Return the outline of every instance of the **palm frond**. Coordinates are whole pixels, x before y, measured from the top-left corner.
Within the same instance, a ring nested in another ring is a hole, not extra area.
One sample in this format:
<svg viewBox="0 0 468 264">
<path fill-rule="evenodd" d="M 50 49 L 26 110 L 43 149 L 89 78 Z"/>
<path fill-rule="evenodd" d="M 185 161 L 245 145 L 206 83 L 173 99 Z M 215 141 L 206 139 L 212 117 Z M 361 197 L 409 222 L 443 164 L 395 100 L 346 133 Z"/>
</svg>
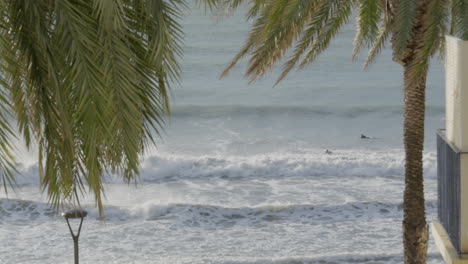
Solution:
<svg viewBox="0 0 468 264">
<path fill-rule="evenodd" d="M 347 23 L 352 10 L 352 6 L 356 3 L 353 1 L 347 1 L 334 0 L 330 1 L 322 1 L 316 10 L 316 12 L 311 15 L 311 19 L 308 23 L 305 30 L 300 34 L 300 38 L 295 46 L 293 54 L 285 64 L 282 72 L 275 84 L 277 84 L 284 79 L 295 66 L 299 63 L 299 68 L 302 68 L 308 64 L 313 62 L 328 46 L 333 38 L 339 31 L 343 25 Z M 304 54 L 306 54 L 304 58 L 300 61 Z"/>
<path fill-rule="evenodd" d="M 385 45 L 390 34 L 391 33 L 388 25 L 387 24 L 383 24 L 380 28 L 377 36 L 373 43 L 368 53 L 368 55 L 364 64 L 364 68 L 366 68 L 375 61 L 375 59 L 377 56 L 385 46 Z"/>
<path fill-rule="evenodd" d="M 359 12 L 357 16 L 357 28 L 356 35 L 354 40 L 353 57 L 353 61 L 359 54 L 359 52 L 363 46 L 368 47 L 372 46 L 374 42 L 379 34 L 379 24 L 383 23 L 382 20 L 384 12 L 384 7 L 382 1 L 370 0 L 360 0 L 359 7 Z"/>
<path fill-rule="evenodd" d="M 280 60 L 281 60 L 293 43 L 300 35 L 314 13 L 320 9 L 324 2 L 320 0 L 299 0 L 290 2 L 284 1 L 284 5 L 275 4 L 275 10 L 271 12 L 267 19 L 270 22 L 266 24 L 261 34 L 264 36 L 264 41 L 253 50 L 248 69 L 246 75 L 250 77 L 251 81 L 258 80 Z"/>
<path fill-rule="evenodd" d="M 15 176 L 18 172 L 16 168 L 16 162 L 14 156 L 14 148 L 11 143 L 11 140 L 16 138 L 15 133 L 10 124 L 9 120 L 13 120 L 11 113 L 12 107 L 8 99 L 8 93 L 9 85 L 7 81 L 0 77 L 0 185 L 2 185 L 5 193 L 8 195 L 8 188 L 15 188 L 16 181 Z"/>
<path fill-rule="evenodd" d="M 255 21 L 251 31 L 245 43 L 239 52 L 235 56 L 233 59 L 221 74 L 220 78 L 226 77 L 232 69 L 238 62 L 239 60 L 243 58 L 264 40 L 263 35 L 263 31 L 266 25 L 269 14 L 272 10 L 273 5 L 266 5 L 262 11 L 262 15 L 259 16 Z"/>
<path fill-rule="evenodd" d="M 460 38 L 464 40 L 468 40 L 468 1 L 466 0 L 452 0 L 453 2 L 451 10 L 452 16 L 452 23 L 451 34 Z"/>
<path fill-rule="evenodd" d="M 318 30 L 316 34 L 316 38 L 310 38 L 306 36 L 304 39 L 313 39 L 311 47 L 300 64 L 299 63 L 299 68 L 303 68 L 310 63 L 316 60 L 319 55 L 328 47 L 331 41 L 336 35 L 340 30 L 342 26 L 348 22 L 349 17 L 352 13 L 353 1 L 347 1 L 337 0 L 335 1 L 329 1 L 325 4 L 322 12 L 327 12 L 332 15 L 328 18 L 322 21 L 322 25 L 323 27 Z M 318 17 L 325 17 L 327 16 L 322 16 L 318 15 Z"/>
<path fill-rule="evenodd" d="M 54 206 L 58 209 L 65 202 L 79 204 L 79 194 L 84 195 L 87 187 L 94 195 L 99 209 L 102 214 L 103 174 L 108 170 L 120 173 L 127 182 L 137 179 L 139 169 L 140 157 L 153 139 L 154 134 L 159 134 L 169 113 L 169 91 L 171 83 L 178 81 L 181 70 L 178 62 L 182 52 L 183 33 L 179 21 L 186 2 L 182 0 L 124 0 L 50 1 L 6 0 L 0 5 L 3 16 L 0 20 L 0 36 L 4 65 L 2 69 L 13 104 L 19 128 L 29 145 L 34 137 L 39 145 L 39 155 L 41 183 Z"/>
<path fill-rule="evenodd" d="M 399 0 L 395 2 L 397 3 L 396 8 L 397 11 L 394 17 L 392 25 L 392 31 L 394 35 L 392 42 L 395 57 L 403 56 L 403 53 L 406 49 L 409 43 L 413 36 L 413 31 L 417 9 L 417 1 L 411 0 Z"/>
<path fill-rule="evenodd" d="M 209 10 L 217 14 L 227 14 L 231 13 L 245 3 L 250 5 L 249 10 L 246 15 L 247 19 L 251 19 L 257 16 L 260 12 L 267 2 L 267 0 L 248 0 L 250 1 L 244 0 L 196 0 L 197 4 L 205 7 L 205 10 Z"/>
</svg>

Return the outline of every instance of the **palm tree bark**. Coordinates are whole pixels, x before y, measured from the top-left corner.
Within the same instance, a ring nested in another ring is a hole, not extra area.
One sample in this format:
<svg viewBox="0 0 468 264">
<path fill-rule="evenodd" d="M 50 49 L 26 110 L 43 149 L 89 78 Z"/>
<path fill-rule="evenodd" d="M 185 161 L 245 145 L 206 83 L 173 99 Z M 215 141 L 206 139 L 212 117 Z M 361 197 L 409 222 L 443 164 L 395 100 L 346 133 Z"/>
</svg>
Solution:
<svg viewBox="0 0 468 264">
<path fill-rule="evenodd" d="M 413 36 L 404 54 L 403 58 L 400 62 L 404 68 L 404 132 L 405 162 L 405 187 L 403 201 L 404 214 L 403 225 L 404 259 L 404 264 L 425 264 L 426 260 L 428 243 L 428 228 L 425 215 L 425 207 L 423 173 L 424 124 L 425 118 L 425 92 L 426 88 L 427 66 L 419 76 L 415 76 L 414 68 L 421 62 L 419 57 L 422 52 L 423 47 L 422 42 L 427 26 L 425 19 L 428 4 L 430 0 L 422 0 L 418 2 L 418 10 L 413 31 Z"/>
<path fill-rule="evenodd" d="M 412 36 L 408 43 L 406 50 L 398 55 L 394 50 L 393 59 L 404 67 L 404 137 L 405 159 L 405 187 L 403 201 L 404 214 L 403 225 L 404 259 L 404 264 L 425 264 L 426 260 L 429 234 L 425 214 L 425 207 L 423 173 L 423 161 L 425 110 L 425 97 L 427 70 L 427 62 L 424 62 L 421 57 L 423 53 L 424 46 L 423 41 L 427 30 L 429 26 L 429 21 L 427 20 L 428 8 L 432 0 L 417 0 L 417 9 L 412 32 Z M 398 0 L 392 1 L 392 8 L 396 11 L 398 7 Z M 422 72 L 416 73 L 414 69 L 418 67 L 423 68 Z M 394 35 L 392 42 L 395 44 L 397 40 Z"/>
<path fill-rule="evenodd" d="M 405 181 L 404 200 L 403 205 L 404 209 L 403 232 L 405 264 L 425 264 L 427 251 L 428 239 L 428 229 L 425 214 L 425 210 L 423 176 L 423 166 L 422 159 L 424 139 L 425 94 L 426 80 L 426 71 L 416 84 L 410 82 L 411 74 L 410 66 L 405 66 L 404 73 L 405 77 L 404 100 L 404 143 L 406 156 L 405 161 Z"/>
</svg>

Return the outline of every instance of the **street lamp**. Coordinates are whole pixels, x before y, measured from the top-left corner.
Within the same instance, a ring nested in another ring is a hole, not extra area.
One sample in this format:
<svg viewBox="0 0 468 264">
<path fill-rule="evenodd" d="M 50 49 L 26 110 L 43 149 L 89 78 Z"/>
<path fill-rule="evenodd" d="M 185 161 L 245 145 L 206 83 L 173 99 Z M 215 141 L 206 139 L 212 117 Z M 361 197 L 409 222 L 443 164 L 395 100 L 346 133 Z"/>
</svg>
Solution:
<svg viewBox="0 0 468 264">
<path fill-rule="evenodd" d="M 87 212 L 85 210 L 75 209 L 76 210 L 66 211 L 68 212 L 63 212 L 62 215 L 65 219 L 69 228 L 70 232 L 74 242 L 74 258 L 75 262 L 73 263 L 78 264 L 79 262 L 79 256 L 78 241 L 80 234 L 83 221 L 83 219 L 87 216 Z M 80 218 L 80 223 L 77 234 L 75 235 L 70 225 L 69 220 L 70 219 L 77 219 Z"/>
</svg>

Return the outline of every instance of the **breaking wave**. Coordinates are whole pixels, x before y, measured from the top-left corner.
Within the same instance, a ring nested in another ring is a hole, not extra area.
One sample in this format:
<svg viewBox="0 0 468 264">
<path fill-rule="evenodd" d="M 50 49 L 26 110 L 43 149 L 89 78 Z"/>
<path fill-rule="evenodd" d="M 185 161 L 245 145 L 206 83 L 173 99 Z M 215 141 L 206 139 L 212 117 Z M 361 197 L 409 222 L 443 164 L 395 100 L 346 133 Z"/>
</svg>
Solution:
<svg viewBox="0 0 468 264">
<path fill-rule="evenodd" d="M 324 154 L 323 150 L 289 153 L 273 153 L 257 155 L 241 156 L 203 155 L 159 154 L 150 156 L 144 160 L 138 182 L 147 183 L 153 183 L 171 181 L 182 179 L 216 178 L 229 179 L 263 179 L 286 178 L 332 177 L 384 177 L 388 178 L 397 177 L 403 177 L 404 171 L 404 154 L 401 150 L 385 151 L 376 151 L 364 150 L 360 151 L 350 150 L 337 150 L 330 154 Z M 21 175 L 17 177 L 18 184 L 37 184 L 38 180 L 37 165 L 20 168 Z M 436 152 L 427 152 L 424 157 L 425 178 L 436 178 Z M 117 175 L 107 175 L 104 180 L 109 183 L 122 183 Z"/>
</svg>

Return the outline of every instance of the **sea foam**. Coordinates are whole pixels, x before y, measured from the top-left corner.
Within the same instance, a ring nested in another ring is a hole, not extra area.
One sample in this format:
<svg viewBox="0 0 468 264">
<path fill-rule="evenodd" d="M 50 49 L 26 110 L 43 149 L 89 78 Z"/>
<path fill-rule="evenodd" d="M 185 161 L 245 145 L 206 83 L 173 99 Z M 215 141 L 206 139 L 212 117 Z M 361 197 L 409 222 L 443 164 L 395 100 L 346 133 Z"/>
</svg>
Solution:
<svg viewBox="0 0 468 264">
<path fill-rule="evenodd" d="M 270 179 L 279 178 L 310 177 L 404 177 L 404 153 L 400 150 L 379 151 L 363 150 L 332 150 L 332 154 L 325 154 L 323 150 L 310 150 L 312 151 L 288 152 L 282 152 L 254 155 L 234 155 L 230 156 L 224 155 L 199 155 L 164 153 L 159 153 L 147 156 L 143 162 L 140 176 L 137 181 L 143 183 L 149 183 L 171 181 L 180 179 L 209 178 L 237 179 L 242 178 L 266 178 Z M 38 184 L 38 168 L 36 164 L 26 167 L 20 164 L 19 169 L 20 173 L 17 177 L 17 184 Z M 426 178 L 436 178 L 436 152 L 426 152 L 423 159 Z M 122 183 L 118 175 L 105 175 L 105 183 Z"/>
</svg>

